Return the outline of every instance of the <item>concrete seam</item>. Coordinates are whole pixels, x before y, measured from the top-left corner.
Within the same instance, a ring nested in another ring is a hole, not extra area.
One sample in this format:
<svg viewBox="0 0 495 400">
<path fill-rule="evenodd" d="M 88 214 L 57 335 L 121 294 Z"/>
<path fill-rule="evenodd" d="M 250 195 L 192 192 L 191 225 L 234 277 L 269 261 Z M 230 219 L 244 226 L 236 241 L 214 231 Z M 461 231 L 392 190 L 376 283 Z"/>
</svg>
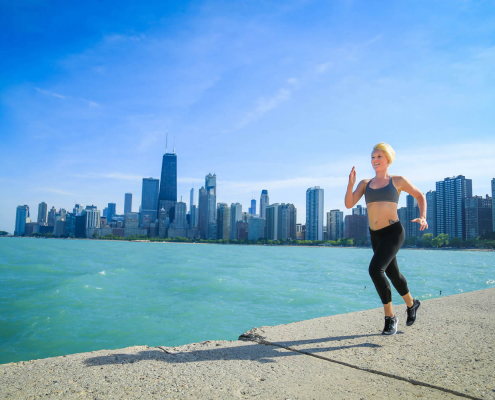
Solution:
<svg viewBox="0 0 495 400">
<path fill-rule="evenodd" d="M 249 340 L 260 344 L 278 347 L 320 359 L 366 372 L 388 377 L 394 379 L 404 381 L 415 385 L 422 386 L 434 389 L 458 396 L 474 400 L 483 400 L 480 398 L 476 397 L 446 388 L 415 380 L 406 378 L 399 376 L 376 370 L 361 367 L 341 361 L 331 359 L 315 354 L 313 354 L 275 343 L 270 342 L 262 339 L 256 339 L 244 337 L 242 340 Z"/>
</svg>

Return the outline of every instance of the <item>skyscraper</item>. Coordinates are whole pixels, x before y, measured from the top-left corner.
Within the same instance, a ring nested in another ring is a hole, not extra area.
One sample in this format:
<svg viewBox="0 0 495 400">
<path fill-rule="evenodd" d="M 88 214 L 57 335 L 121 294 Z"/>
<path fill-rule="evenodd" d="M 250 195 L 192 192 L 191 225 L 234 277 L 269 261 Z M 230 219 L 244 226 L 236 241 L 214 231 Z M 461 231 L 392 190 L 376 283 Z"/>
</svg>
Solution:
<svg viewBox="0 0 495 400">
<path fill-rule="evenodd" d="M 472 197 L 472 179 L 467 179 L 462 175 L 450 178 L 446 178 L 442 181 L 436 182 L 437 218 L 437 235 L 441 233 L 447 234 L 451 237 L 458 237 L 466 239 L 465 208 L 466 198 Z"/>
<path fill-rule="evenodd" d="M 257 200 L 253 199 L 251 201 L 251 207 L 249 209 L 249 214 L 254 215 L 256 215 L 256 201 Z"/>
<path fill-rule="evenodd" d="M 327 215 L 327 228 L 328 236 L 329 240 L 337 240 L 343 238 L 344 230 L 344 213 L 337 209 L 335 210 L 331 210 Z"/>
<path fill-rule="evenodd" d="M 230 212 L 230 207 L 225 203 L 218 203 L 217 214 L 217 239 L 229 240 L 230 238 L 231 227 L 230 226 L 231 221 Z"/>
<path fill-rule="evenodd" d="M 130 212 L 126 214 L 125 215 L 125 220 L 124 237 L 127 237 L 135 235 L 139 235 L 139 214 L 135 212 Z"/>
<path fill-rule="evenodd" d="M 161 208 L 158 213 L 158 235 L 161 239 L 166 237 L 167 223 L 167 213 L 165 209 Z"/>
<path fill-rule="evenodd" d="M 266 208 L 268 204 L 269 206 L 269 199 L 268 190 L 262 190 L 260 198 L 260 218 L 266 218 Z"/>
<path fill-rule="evenodd" d="M 132 212 L 132 193 L 127 193 L 125 194 L 124 211 L 124 215 L 125 217 L 128 213 Z"/>
<path fill-rule="evenodd" d="M 248 240 L 252 240 L 256 241 L 259 239 L 264 239 L 265 237 L 265 219 L 263 218 L 250 218 L 247 224 L 248 225 Z M 242 224 L 246 224 L 246 223 L 239 222 Z"/>
<path fill-rule="evenodd" d="M 277 222 L 278 226 L 277 231 L 278 235 L 277 239 L 282 239 L 295 240 L 297 237 L 296 230 L 297 210 L 293 204 L 288 204 L 282 203 L 278 208 L 278 215 Z"/>
<path fill-rule="evenodd" d="M 280 205 L 279 203 L 275 203 L 270 205 L 267 205 L 266 210 L 266 238 L 270 240 L 278 240 L 279 236 L 278 229 L 278 218 L 279 214 L 278 209 Z"/>
<path fill-rule="evenodd" d="M 323 240 L 323 226 L 324 214 L 323 210 L 324 202 L 324 191 L 318 186 L 316 186 L 311 188 L 307 189 L 306 196 L 306 240 Z"/>
<path fill-rule="evenodd" d="M 73 209 L 73 213 L 75 214 L 79 214 L 83 211 L 84 207 L 80 204 L 79 203 L 74 205 L 76 206 Z"/>
<path fill-rule="evenodd" d="M 242 220 L 242 205 L 239 203 L 232 203 L 231 205 L 230 218 L 230 239 L 236 239 L 237 237 L 237 222 Z"/>
<path fill-rule="evenodd" d="M 207 200 L 206 189 L 202 186 L 199 191 L 198 208 L 198 229 L 200 233 L 201 238 L 206 239 L 208 238 L 208 225 L 207 221 L 208 213 L 208 202 Z"/>
<path fill-rule="evenodd" d="M 87 216 L 83 209 L 81 211 L 78 216 L 77 214 L 76 216 L 75 223 L 75 237 L 78 238 L 85 238 L 86 236 L 86 222 Z"/>
<path fill-rule="evenodd" d="M 149 216 L 149 221 L 153 223 L 157 220 L 158 216 L 157 212 L 159 193 L 159 180 L 151 177 L 149 178 L 143 178 L 142 187 L 142 193 L 140 213 L 141 215 L 141 224 L 145 215 Z"/>
<path fill-rule="evenodd" d="M 56 210 L 54 206 L 52 206 L 48 213 L 47 224 L 49 226 L 53 226 L 55 225 L 55 221 L 56 215 L 57 214 Z"/>
<path fill-rule="evenodd" d="M 67 237 L 75 237 L 76 229 L 76 214 L 74 213 L 67 213 L 66 215 L 65 228 L 65 233 Z"/>
<path fill-rule="evenodd" d="M 111 222 L 116 214 L 116 204 L 114 203 L 108 203 L 107 217 L 107 221 L 110 222 Z"/>
<path fill-rule="evenodd" d="M 197 216 L 197 208 L 194 201 L 194 188 L 191 188 L 190 193 L 190 211 L 189 224 L 189 228 L 191 229 L 197 226 L 196 224 Z"/>
<path fill-rule="evenodd" d="M 208 238 L 212 238 L 217 236 L 217 232 L 210 232 L 210 225 L 212 230 L 217 228 L 210 224 L 216 222 L 216 174 L 209 173 L 205 178 L 206 202 L 207 207 L 206 212 L 206 226 L 208 231 L 207 236 Z"/>
<path fill-rule="evenodd" d="M 404 228 L 404 231 L 407 221 L 407 209 L 406 207 L 402 207 L 397 210 L 397 215 L 398 213 L 399 220 Z"/>
<path fill-rule="evenodd" d="M 197 219 L 197 207 L 196 205 L 192 205 L 190 209 L 190 215 L 189 228 L 192 229 L 197 227 L 196 223 Z"/>
<path fill-rule="evenodd" d="M 495 231 L 495 178 L 493 178 L 491 182 L 492 198 L 492 231 Z"/>
<path fill-rule="evenodd" d="M 492 198 L 487 195 L 486 198 L 479 196 L 467 197 L 466 202 L 465 212 L 466 228 L 466 239 L 475 239 L 488 233 L 492 232 Z"/>
<path fill-rule="evenodd" d="M 15 226 L 14 235 L 21 236 L 25 234 L 26 224 L 27 220 L 29 216 L 29 206 L 25 205 L 21 206 L 18 206 L 16 210 L 16 221 Z"/>
<path fill-rule="evenodd" d="M 47 203 L 43 202 L 41 202 L 38 207 L 38 213 L 37 220 L 38 224 L 45 224 L 47 223 L 48 215 L 48 207 Z"/>
<path fill-rule="evenodd" d="M 412 221 L 414 219 L 419 218 L 419 213 L 420 215 L 418 204 L 416 199 L 412 195 L 408 194 L 406 197 L 406 204 L 407 212 L 406 223 L 404 227 L 406 235 L 405 236 L 406 239 L 414 236 L 419 237 L 420 235 L 420 224 Z"/>
<path fill-rule="evenodd" d="M 100 211 L 96 209 L 98 208 L 96 206 L 92 205 L 90 206 L 86 206 L 84 212 L 86 215 L 86 231 L 88 231 L 88 229 L 95 229 L 100 228 Z"/>
<path fill-rule="evenodd" d="M 345 238 L 347 239 L 352 238 L 356 240 L 367 240 L 368 232 L 368 218 L 364 215 L 360 215 L 355 214 L 351 215 L 345 215 Z M 306 233 L 307 236 L 307 230 Z"/>
<path fill-rule="evenodd" d="M 166 153 L 163 156 L 160 186 L 158 209 L 164 208 L 171 223 L 173 221 L 175 213 L 175 205 L 177 201 L 177 157 L 174 150 L 174 154 Z"/>
<path fill-rule="evenodd" d="M 174 224 L 173 222 L 174 229 L 186 229 L 186 218 L 187 208 L 186 203 L 182 202 L 182 199 L 181 201 L 176 203 L 175 215 Z"/>
<path fill-rule="evenodd" d="M 367 210 L 366 208 L 361 206 L 362 205 L 358 205 L 354 208 L 352 208 L 352 215 L 368 216 L 367 215 Z"/>
<path fill-rule="evenodd" d="M 427 207 L 427 218 L 428 229 L 424 230 L 422 234 L 432 234 L 434 238 L 437 236 L 436 223 L 437 218 L 436 205 L 437 207 L 436 200 L 436 191 L 432 191 L 428 191 L 425 196 L 426 197 Z"/>
<path fill-rule="evenodd" d="M 65 235 L 65 231 L 66 213 L 60 213 L 60 215 L 57 215 L 55 221 L 54 229 L 53 233 L 54 237 L 60 237 Z"/>
</svg>

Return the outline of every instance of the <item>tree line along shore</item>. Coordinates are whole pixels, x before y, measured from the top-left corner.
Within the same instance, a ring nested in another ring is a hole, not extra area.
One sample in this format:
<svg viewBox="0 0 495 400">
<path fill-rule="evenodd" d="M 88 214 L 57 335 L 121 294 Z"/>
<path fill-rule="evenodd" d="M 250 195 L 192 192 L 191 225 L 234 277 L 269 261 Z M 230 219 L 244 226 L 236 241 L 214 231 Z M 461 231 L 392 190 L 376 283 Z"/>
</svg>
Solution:
<svg viewBox="0 0 495 400">
<path fill-rule="evenodd" d="M 163 238 L 140 235 L 133 235 L 126 237 L 111 235 L 100 237 L 96 234 L 89 240 L 107 240 L 130 241 L 162 242 L 216 244 L 260 245 L 305 246 L 324 246 L 347 247 L 371 247 L 367 238 L 357 239 L 353 238 L 321 241 L 317 240 L 293 240 L 283 239 L 279 240 L 261 239 L 256 241 L 252 240 L 234 240 L 220 239 L 216 240 L 200 239 L 191 239 L 183 237 L 167 238 Z M 454 248 L 467 249 L 495 249 L 495 231 L 484 236 L 473 239 L 464 240 L 458 237 L 450 238 L 448 234 L 439 234 L 436 238 L 431 234 L 425 234 L 420 237 L 414 236 L 405 240 L 403 247 L 410 248 L 419 248 L 450 249 Z M 46 234 L 34 233 L 28 236 L 22 236 L 20 237 L 43 238 L 55 238 L 52 233 Z M 14 237 L 4 231 L 0 231 L 0 236 Z M 59 237 L 62 238 L 75 239 L 67 237 Z"/>
</svg>

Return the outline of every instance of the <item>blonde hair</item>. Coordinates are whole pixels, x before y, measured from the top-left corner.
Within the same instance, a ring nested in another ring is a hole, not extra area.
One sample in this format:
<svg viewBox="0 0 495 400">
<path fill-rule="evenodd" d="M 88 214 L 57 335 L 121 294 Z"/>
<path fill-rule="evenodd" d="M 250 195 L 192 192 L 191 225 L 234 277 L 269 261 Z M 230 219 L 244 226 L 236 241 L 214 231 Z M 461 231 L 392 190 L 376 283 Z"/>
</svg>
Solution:
<svg viewBox="0 0 495 400">
<path fill-rule="evenodd" d="M 395 152 L 392 147 L 389 144 L 382 142 L 380 143 L 379 143 L 373 147 L 373 150 L 380 150 L 384 152 L 388 160 L 390 165 L 394 162 L 395 158 Z"/>
</svg>

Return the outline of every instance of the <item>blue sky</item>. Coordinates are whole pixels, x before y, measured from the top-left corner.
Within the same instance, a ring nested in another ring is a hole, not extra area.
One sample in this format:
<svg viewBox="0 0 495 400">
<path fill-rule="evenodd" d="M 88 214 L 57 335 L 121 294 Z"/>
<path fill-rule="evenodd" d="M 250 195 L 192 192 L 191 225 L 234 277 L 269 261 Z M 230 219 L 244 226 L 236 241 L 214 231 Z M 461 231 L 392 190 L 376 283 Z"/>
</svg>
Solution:
<svg viewBox="0 0 495 400">
<path fill-rule="evenodd" d="M 319 184 L 325 191 L 325 212 L 335 208 L 344 209 L 343 198 L 350 169 L 355 164 L 359 180 L 373 175 L 369 160 L 372 145 L 384 140 L 394 147 L 398 157 L 389 172 L 407 177 L 424 192 L 435 188 L 435 182 L 460 173 L 473 180 L 474 195 L 487 195 L 495 170 L 495 6 L 493 2 L 460 0 L 436 1 L 208 1 L 157 1 L 139 2 L 119 1 L 53 2 L 35 1 L 0 2 L 0 109 L 0 230 L 13 231 L 16 205 L 28 204 L 35 220 L 39 201 L 71 210 L 75 203 L 94 204 L 101 210 L 111 201 L 117 203 L 117 212 L 123 212 L 124 192 L 134 194 L 133 211 L 139 210 L 142 177 L 159 177 L 167 130 L 171 151 L 174 138 L 178 158 L 179 194 L 189 204 L 189 188 L 199 189 L 209 171 L 218 175 L 218 202 L 241 202 L 246 212 L 253 193 L 257 200 L 262 189 L 268 189 L 271 203 L 293 202 L 298 210 L 298 223 L 305 220 L 305 189 Z"/>
</svg>

